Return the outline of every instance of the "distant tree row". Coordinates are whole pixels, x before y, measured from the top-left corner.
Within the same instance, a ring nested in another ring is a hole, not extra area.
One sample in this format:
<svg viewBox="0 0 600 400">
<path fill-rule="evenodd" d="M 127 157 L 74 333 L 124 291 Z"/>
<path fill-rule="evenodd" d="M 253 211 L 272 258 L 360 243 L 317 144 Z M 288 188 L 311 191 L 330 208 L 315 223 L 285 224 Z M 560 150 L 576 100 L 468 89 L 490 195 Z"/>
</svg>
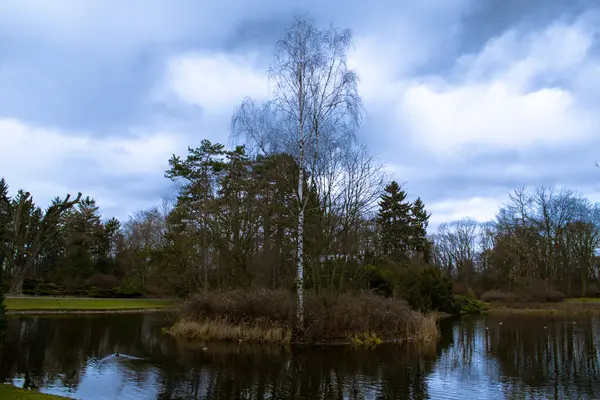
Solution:
<svg viewBox="0 0 600 400">
<path fill-rule="evenodd" d="M 509 201 L 500 207 L 496 220 L 479 224 L 470 218 L 442 224 L 432 238 L 434 244 L 434 262 L 457 280 L 484 290 L 499 289 L 510 291 L 526 288 L 534 285 L 558 289 L 568 296 L 595 295 L 600 287 L 600 204 L 591 202 L 579 194 L 567 189 L 558 190 L 546 187 L 534 189 L 517 189 L 510 194 Z"/>
</svg>

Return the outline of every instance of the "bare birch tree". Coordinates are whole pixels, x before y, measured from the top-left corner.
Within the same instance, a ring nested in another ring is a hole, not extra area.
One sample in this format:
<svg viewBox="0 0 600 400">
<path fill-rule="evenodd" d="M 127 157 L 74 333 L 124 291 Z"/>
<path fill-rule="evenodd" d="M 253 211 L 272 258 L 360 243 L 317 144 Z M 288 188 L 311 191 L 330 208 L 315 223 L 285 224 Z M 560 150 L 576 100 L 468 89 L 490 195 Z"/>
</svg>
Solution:
<svg viewBox="0 0 600 400">
<path fill-rule="evenodd" d="M 339 30 L 332 27 L 326 30 L 319 30 L 310 19 L 304 16 L 294 17 L 292 25 L 285 31 L 284 37 L 277 43 L 272 66 L 267 73 L 273 89 L 273 99 L 261 105 L 247 98 L 235 111 L 232 121 L 232 136 L 237 137 L 244 136 L 256 150 L 264 153 L 283 152 L 291 154 L 296 160 L 299 170 L 297 185 L 297 319 L 298 329 L 302 332 L 304 325 L 303 289 L 304 283 L 304 216 L 308 198 L 304 193 L 308 175 L 314 183 L 322 140 L 326 137 L 328 143 L 336 142 L 342 145 L 353 140 L 361 120 L 363 107 L 358 92 L 358 78 L 355 72 L 348 68 L 346 61 L 352 35 L 349 30 Z"/>
</svg>

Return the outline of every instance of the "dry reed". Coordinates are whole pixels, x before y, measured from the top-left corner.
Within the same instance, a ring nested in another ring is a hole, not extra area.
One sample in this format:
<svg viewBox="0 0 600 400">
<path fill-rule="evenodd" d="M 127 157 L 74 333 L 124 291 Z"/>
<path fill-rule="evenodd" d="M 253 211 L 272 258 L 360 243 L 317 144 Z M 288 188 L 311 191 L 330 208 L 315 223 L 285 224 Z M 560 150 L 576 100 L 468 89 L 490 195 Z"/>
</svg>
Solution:
<svg viewBox="0 0 600 400">
<path fill-rule="evenodd" d="M 179 318 L 169 331 L 172 335 L 191 339 L 237 341 L 284 344 L 292 342 L 292 334 L 295 318 L 295 301 L 293 293 L 280 290 L 256 289 L 252 290 L 234 290 L 223 292 L 202 292 L 191 297 L 179 310 Z M 437 340 L 438 336 L 436 318 L 413 311 L 404 300 L 394 300 L 368 293 L 339 293 L 329 292 L 317 294 L 308 291 L 305 298 L 305 318 L 306 324 L 303 334 L 303 341 L 314 343 L 346 342 L 353 336 L 366 334 L 375 335 L 385 341 L 429 342 Z"/>
</svg>

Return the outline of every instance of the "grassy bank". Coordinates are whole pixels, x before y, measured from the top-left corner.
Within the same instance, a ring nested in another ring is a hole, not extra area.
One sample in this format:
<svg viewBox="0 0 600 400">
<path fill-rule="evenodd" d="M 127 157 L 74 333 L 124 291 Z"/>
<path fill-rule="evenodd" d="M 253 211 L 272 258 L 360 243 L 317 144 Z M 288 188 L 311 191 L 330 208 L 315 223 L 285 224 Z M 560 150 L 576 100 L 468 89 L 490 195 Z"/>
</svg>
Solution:
<svg viewBox="0 0 600 400">
<path fill-rule="evenodd" d="M 426 316 L 413 310 L 403 300 L 394 300 L 367 293 L 317 294 L 308 292 L 305 298 L 305 318 L 306 324 L 302 342 L 313 344 L 337 343 L 370 344 L 392 341 L 423 342 L 436 342 L 439 336 L 435 316 Z M 248 291 L 234 290 L 226 292 L 206 292 L 197 294 L 185 302 L 178 310 L 178 321 L 167 331 L 172 335 L 189 339 L 256 342 L 263 343 L 290 344 L 294 342 L 292 333 L 295 319 L 295 299 L 293 294 L 285 291 L 263 290 L 254 290 Z"/>
<path fill-rule="evenodd" d="M 562 302 L 548 303 L 550 302 L 524 303 L 491 303 L 489 312 L 497 314 L 538 314 L 559 315 L 563 314 L 596 315 L 600 315 L 600 299 L 594 298 L 578 298 L 574 299 L 568 299 Z"/>
<path fill-rule="evenodd" d="M 122 312 L 162 310 L 173 306 L 173 300 L 157 299 L 111 299 L 48 297 L 14 297 L 5 299 L 6 313 L 13 314 L 40 313 L 80 313 L 103 312 Z"/>
<path fill-rule="evenodd" d="M 39 392 L 21 389 L 8 384 L 0 384 L 0 399 L 13 400 L 63 400 L 68 398 L 62 397 L 40 393 Z"/>
</svg>

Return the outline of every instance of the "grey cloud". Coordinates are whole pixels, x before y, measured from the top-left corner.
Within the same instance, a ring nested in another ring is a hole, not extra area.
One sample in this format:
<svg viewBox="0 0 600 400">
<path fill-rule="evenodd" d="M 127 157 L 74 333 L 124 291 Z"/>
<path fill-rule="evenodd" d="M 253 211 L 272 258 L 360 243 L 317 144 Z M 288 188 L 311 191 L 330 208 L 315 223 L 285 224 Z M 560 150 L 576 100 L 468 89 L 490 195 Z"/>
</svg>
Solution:
<svg viewBox="0 0 600 400">
<path fill-rule="evenodd" d="M 91 0 L 86 3 L 96 14 L 81 13 L 81 21 L 45 21 L 37 28 L 34 21 L 0 20 L 0 117 L 13 117 L 28 122 L 97 135 L 125 135 L 128 127 L 147 124 L 188 132 L 189 146 L 196 146 L 203 137 L 228 142 L 219 127 L 222 122 L 204 114 L 200 108 L 175 102 L 157 103 L 149 100 L 150 93 L 162 76 L 168 57 L 187 51 L 220 51 L 233 52 L 258 51 L 267 64 L 274 44 L 294 13 L 307 9 L 319 21 L 353 29 L 356 36 L 377 35 L 395 45 L 385 57 L 398 62 L 399 73 L 414 78 L 430 75 L 450 76 L 460 55 L 478 52 L 489 39 L 511 28 L 526 30 L 559 19 L 572 19 L 599 6 L 595 0 L 564 0 L 412 1 L 334 2 L 324 3 L 313 0 L 291 4 L 273 0 L 247 2 L 228 0 L 206 3 L 189 0 L 166 2 L 131 1 L 129 5 L 110 0 Z M 391 132 L 390 109 L 371 109 L 360 135 L 384 161 L 410 166 L 417 171 L 413 177 L 397 177 L 399 181 L 407 180 L 410 191 L 430 202 L 481 195 L 499 196 L 515 186 L 565 183 L 583 188 L 597 189 L 593 164 L 600 142 L 567 149 L 533 151 L 529 153 L 488 151 L 449 166 L 409 143 L 403 146 L 390 145 L 390 140 L 396 135 L 408 135 L 401 129 Z M 161 176 L 135 175 L 116 176 L 103 174 L 101 164 L 78 170 L 72 167 L 86 160 L 64 160 L 65 182 L 119 201 L 123 205 L 107 208 L 107 213 L 122 216 L 139 207 L 156 203 L 160 197 L 170 192 L 172 185 Z M 521 177 L 503 175 L 503 167 L 519 163 L 526 165 L 536 172 Z M 586 83 L 579 83 L 583 100 L 590 104 L 599 100 L 593 91 L 585 92 Z M 568 85 L 557 78 L 548 78 L 537 85 Z M 61 24 L 75 24 L 69 28 L 53 30 Z M 122 11 L 119 18 L 111 13 L 118 8 Z M 61 17 L 56 12 L 47 19 Z"/>
</svg>

